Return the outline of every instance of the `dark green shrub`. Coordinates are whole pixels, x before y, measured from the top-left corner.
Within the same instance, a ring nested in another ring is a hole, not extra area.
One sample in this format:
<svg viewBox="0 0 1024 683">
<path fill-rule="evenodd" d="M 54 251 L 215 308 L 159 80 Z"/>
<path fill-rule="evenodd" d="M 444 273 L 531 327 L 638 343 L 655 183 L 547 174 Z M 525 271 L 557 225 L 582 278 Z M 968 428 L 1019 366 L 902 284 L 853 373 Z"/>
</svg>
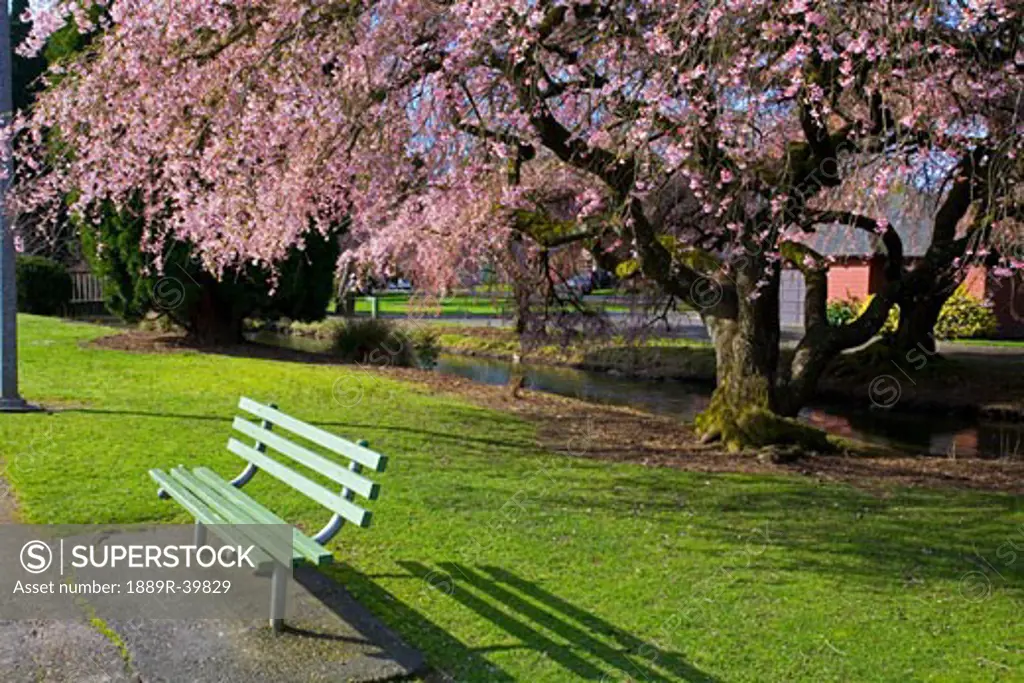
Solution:
<svg viewBox="0 0 1024 683">
<path fill-rule="evenodd" d="M 14 110 L 24 112 L 34 101 L 35 94 L 41 87 L 40 77 L 47 71 L 47 59 L 42 55 L 24 56 L 12 49 L 12 89 Z M 22 21 L 22 16 L 30 4 L 29 0 L 13 0 L 10 5 L 10 39 L 12 48 L 20 47 L 28 37 L 31 30 L 31 23 Z"/>
<path fill-rule="evenodd" d="M 411 341 L 416 359 L 420 367 L 430 369 L 435 368 L 440 352 L 439 333 L 434 329 L 426 327 L 418 327 L 408 331 L 408 336 Z"/>
<path fill-rule="evenodd" d="M 412 342 L 406 333 L 389 321 L 381 319 L 354 319 L 336 327 L 332 344 L 332 353 L 343 361 L 367 365 L 411 367 L 416 366 L 416 357 Z"/>
<path fill-rule="evenodd" d="M 84 252 L 103 283 L 105 303 L 110 311 L 128 321 L 137 321 L 151 311 L 164 314 L 201 344 L 230 344 L 242 341 L 243 320 L 248 317 L 310 321 L 323 319 L 333 294 L 334 273 L 339 252 L 338 237 L 342 228 L 326 236 L 311 230 L 305 237 L 305 250 L 292 249 L 284 261 L 278 264 L 276 286 L 269 269 L 250 265 L 226 272 L 218 279 L 206 270 L 187 243 L 169 240 L 161 254 L 155 255 L 139 249 L 143 236 L 143 221 L 131 212 L 106 207 L 98 223 L 79 221 Z"/>
<path fill-rule="evenodd" d="M 70 302 L 73 291 L 72 279 L 65 267 L 57 261 L 39 256 L 18 255 L 16 261 L 17 300 L 18 310 L 22 312 L 43 315 L 56 315 L 62 313 Z"/>
</svg>

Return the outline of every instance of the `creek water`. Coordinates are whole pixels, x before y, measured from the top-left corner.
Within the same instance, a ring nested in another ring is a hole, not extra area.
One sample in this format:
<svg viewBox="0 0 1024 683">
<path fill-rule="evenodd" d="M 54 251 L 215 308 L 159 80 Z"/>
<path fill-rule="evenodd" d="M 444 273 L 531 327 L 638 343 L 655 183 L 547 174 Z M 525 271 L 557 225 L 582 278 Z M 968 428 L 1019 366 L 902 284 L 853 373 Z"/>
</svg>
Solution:
<svg viewBox="0 0 1024 683">
<path fill-rule="evenodd" d="M 901 447 L 915 453 L 940 457 L 987 458 L 1024 458 L 1024 424 L 992 422 L 963 417 L 920 414 L 890 410 L 821 404 L 809 407 L 800 413 L 800 419 L 832 433 L 882 445 Z M 623 405 L 689 422 L 708 404 L 712 388 L 709 384 L 673 380 L 655 380 L 618 376 L 608 373 L 556 366 L 523 364 L 519 366 L 526 388 L 606 404 Z M 443 353 L 434 368 L 436 372 L 463 377 L 481 383 L 499 385 L 507 383 L 512 371 L 512 363 L 503 360 Z M 253 341 L 315 353 L 325 352 L 325 343 L 314 339 L 263 332 L 253 337 Z"/>
</svg>

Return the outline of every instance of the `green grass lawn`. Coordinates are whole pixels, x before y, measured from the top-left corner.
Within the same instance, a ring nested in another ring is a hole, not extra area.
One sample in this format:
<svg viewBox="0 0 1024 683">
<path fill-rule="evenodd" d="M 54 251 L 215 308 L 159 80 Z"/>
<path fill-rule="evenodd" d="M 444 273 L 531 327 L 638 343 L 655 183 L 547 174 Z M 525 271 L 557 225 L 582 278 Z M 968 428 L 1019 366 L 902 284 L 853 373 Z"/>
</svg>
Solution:
<svg viewBox="0 0 1024 683">
<path fill-rule="evenodd" d="M 375 295 L 378 300 L 378 309 L 381 314 L 432 316 L 438 315 L 455 317 L 464 316 L 485 316 L 502 317 L 513 313 L 514 303 L 506 291 L 497 291 L 492 293 L 466 294 L 454 295 L 435 300 L 431 299 L 415 300 L 412 294 L 396 292 L 384 293 Z M 601 296 L 588 297 L 589 305 L 610 312 L 622 312 L 628 310 L 627 306 L 618 303 L 602 305 L 600 298 L 611 293 L 611 290 L 601 290 Z M 369 314 L 372 308 L 369 297 L 357 297 L 356 302 L 356 313 Z"/>
<path fill-rule="evenodd" d="M 485 315 L 499 317 L 505 315 L 505 307 L 511 305 L 505 294 L 470 296 L 472 295 L 456 295 L 433 301 L 428 305 L 411 303 L 412 295 L 407 293 L 383 293 L 377 295 L 379 312 L 383 314 L 405 315 L 416 314 L 426 316 L 441 315 L 450 316 Z M 356 301 L 356 312 L 368 314 L 372 311 L 369 297 L 359 297 Z"/>
<path fill-rule="evenodd" d="M 653 337 L 629 341 L 620 335 L 607 337 L 596 336 L 569 344 L 557 340 L 531 346 L 523 357 L 526 362 L 568 365 L 588 369 L 605 370 L 614 369 L 629 374 L 639 373 L 649 377 L 668 377 L 713 380 L 715 376 L 715 354 L 710 342 L 683 338 Z M 524 351 L 514 330 L 507 328 L 462 327 L 439 324 L 434 330 L 438 333 L 438 344 L 446 352 L 472 355 L 476 354 L 499 358 L 509 358 Z"/>
<path fill-rule="evenodd" d="M 345 528 L 333 544 L 340 565 L 327 570 L 369 608 L 425 653 L 433 666 L 460 681 L 1024 681 L 1024 505 L 1011 495 L 925 490 L 864 491 L 802 478 L 713 475 L 603 463 L 541 451 L 531 424 L 352 367 L 320 366 L 193 353 L 142 355 L 84 347 L 107 329 L 22 316 L 21 367 L 25 397 L 59 410 L 51 414 L 0 416 L 0 451 L 27 522 L 189 522 L 176 503 L 157 499 L 148 468 L 205 464 L 230 477 L 244 464 L 223 448 L 239 394 L 279 404 L 282 409 L 350 438 L 365 438 L 391 458 L 371 530 Z M 319 528 L 328 515 L 300 496 L 260 474 L 246 490 L 307 529 Z M 573 443 L 576 453 L 601 445 Z"/>
<path fill-rule="evenodd" d="M 1024 340 L 1010 340 L 980 339 L 961 339 L 947 343 L 954 344 L 959 344 L 971 346 L 990 346 L 1021 349 L 1024 352 Z"/>
</svg>

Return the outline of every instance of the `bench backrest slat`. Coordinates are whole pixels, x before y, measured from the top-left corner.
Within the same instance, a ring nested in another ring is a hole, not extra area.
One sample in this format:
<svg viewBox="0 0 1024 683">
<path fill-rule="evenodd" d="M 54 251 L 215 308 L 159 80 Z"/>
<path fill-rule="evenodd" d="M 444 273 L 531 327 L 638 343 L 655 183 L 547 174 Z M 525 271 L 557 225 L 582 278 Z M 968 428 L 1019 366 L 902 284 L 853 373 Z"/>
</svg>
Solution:
<svg viewBox="0 0 1024 683">
<path fill-rule="evenodd" d="M 228 450 L 254 464 L 264 471 L 353 523 L 362 527 L 370 526 L 371 513 L 271 458 L 252 447 L 232 438 L 228 442 Z"/>
<path fill-rule="evenodd" d="M 297 462 L 329 478 L 365 498 L 372 500 L 377 498 L 379 491 L 379 485 L 354 471 L 329 460 L 310 450 L 292 442 L 277 434 L 242 418 L 234 418 L 233 429 L 254 439 L 262 445 L 268 446 Z M 257 447 L 262 452 L 266 451 Z"/>
<path fill-rule="evenodd" d="M 386 457 L 367 448 L 348 441 L 326 431 L 305 423 L 275 409 L 261 404 L 242 396 L 239 402 L 240 409 L 336 453 L 359 463 L 364 466 L 377 471 L 384 471 L 387 461 Z"/>
</svg>

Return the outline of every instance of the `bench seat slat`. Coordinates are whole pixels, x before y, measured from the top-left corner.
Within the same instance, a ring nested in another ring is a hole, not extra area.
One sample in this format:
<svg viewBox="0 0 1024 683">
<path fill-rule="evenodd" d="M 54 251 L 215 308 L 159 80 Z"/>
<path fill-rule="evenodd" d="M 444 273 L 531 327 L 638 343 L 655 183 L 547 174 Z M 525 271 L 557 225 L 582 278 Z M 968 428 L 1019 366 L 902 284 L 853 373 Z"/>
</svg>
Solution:
<svg viewBox="0 0 1024 683">
<path fill-rule="evenodd" d="M 186 470 L 181 466 L 170 469 L 170 476 L 223 519 L 227 524 L 238 525 L 247 525 L 259 523 L 242 509 L 221 498 L 217 495 L 203 486 Z"/>
<path fill-rule="evenodd" d="M 149 473 L 151 477 L 160 487 L 164 491 L 172 497 L 198 521 L 210 525 L 228 524 L 227 520 L 213 511 L 184 487 L 166 473 L 157 469 L 152 469 Z"/>
<path fill-rule="evenodd" d="M 262 523 L 271 524 L 287 525 L 287 522 L 279 517 L 256 501 L 237 489 L 210 469 L 203 467 L 198 467 L 192 473 L 195 477 L 213 488 L 219 493 L 245 509 Z M 331 563 L 333 559 L 333 555 L 321 545 L 297 529 L 293 529 L 293 543 L 296 550 L 308 561 L 315 565 L 319 566 Z"/>
<path fill-rule="evenodd" d="M 212 489 L 180 466 L 171 470 L 171 477 L 187 488 L 196 497 L 208 505 L 230 525 L 243 526 L 238 531 L 251 539 L 252 542 L 269 554 L 273 554 L 275 560 L 286 565 L 295 565 L 297 551 L 290 542 L 286 556 L 279 552 L 274 554 L 269 551 L 281 551 L 280 543 L 275 544 L 264 535 L 259 534 L 260 522 L 255 519 L 242 508 L 234 505 L 219 495 Z"/>
<path fill-rule="evenodd" d="M 219 537 L 226 542 L 239 545 L 246 545 L 253 544 L 255 540 L 247 537 L 223 517 L 208 507 L 184 486 L 161 470 L 154 469 L 149 472 L 152 479 L 169 495 L 174 499 L 199 522 L 208 526 Z M 256 560 L 261 563 L 271 559 L 261 547 L 257 549 Z"/>
<path fill-rule="evenodd" d="M 272 476 L 289 485 L 330 510 L 341 515 L 351 522 L 362 527 L 369 527 L 372 513 L 330 491 L 321 485 L 292 470 L 253 448 L 231 437 L 228 443 L 228 450 L 247 460 Z"/>
<path fill-rule="evenodd" d="M 240 409 L 320 445 L 376 471 L 384 471 L 387 461 L 386 457 L 367 448 L 348 441 L 331 433 L 296 419 L 286 414 L 242 396 L 238 404 Z"/>
<path fill-rule="evenodd" d="M 280 435 L 242 418 L 234 418 L 233 428 L 263 444 L 272 448 L 301 464 L 327 477 L 370 500 L 376 499 L 379 492 L 379 485 L 364 477 L 303 447 L 288 440 Z"/>
</svg>

